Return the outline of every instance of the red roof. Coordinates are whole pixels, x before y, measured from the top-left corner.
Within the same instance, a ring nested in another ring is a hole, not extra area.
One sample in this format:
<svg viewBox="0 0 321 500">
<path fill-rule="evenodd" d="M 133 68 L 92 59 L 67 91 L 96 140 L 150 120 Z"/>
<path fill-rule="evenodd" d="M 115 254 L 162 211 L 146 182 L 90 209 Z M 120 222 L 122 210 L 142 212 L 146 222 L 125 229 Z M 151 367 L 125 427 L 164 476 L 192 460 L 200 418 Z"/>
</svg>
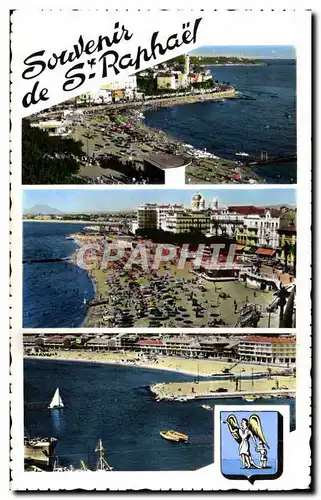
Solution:
<svg viewBox="0 0 321 500">
<path fill-rule="evenodd" d="M 228 207 L 230 212 L 235 212 L 244 215 L 264 215 L 267 210 L 269 210 L 271 214 L 272 217 L 277 217 L 281 214 L 281 210 L 265 208 L 264 207 L 248 206 L 230 206 Z"/>
<path fill-rule="evenodd" d="M 271 257 L 275 254 L 275 250 L 272 249 L 260 248 L 256 251 L 256 254 L 268 256 L 272 256 Z"/>
<path fill-rule="evenodd" d="M 138 344 L 141 345 L 164 345 L 163 340 L 159 339 L 153 339 L 145 338 L 147 339 L 142 339 L 138 341 Z"/>
<path fill-rule="evenodd" d="M 255 336 L 253 337 L 247 337 L 242 340 L 245 341 L 251 342 L 266 343 L 292 343 L 296 342 L 296 339 L 292 337 L 288 338 L 272 337 L 259 337 Z"/>
<path fill-rule="evenodd" d="M 63 342 L 63 341 L 65 337 L 64 335 L 57 335 L 55 336 L 51 336 L 44 339 L 44 342 L 47 343 Z"/>
</svg>

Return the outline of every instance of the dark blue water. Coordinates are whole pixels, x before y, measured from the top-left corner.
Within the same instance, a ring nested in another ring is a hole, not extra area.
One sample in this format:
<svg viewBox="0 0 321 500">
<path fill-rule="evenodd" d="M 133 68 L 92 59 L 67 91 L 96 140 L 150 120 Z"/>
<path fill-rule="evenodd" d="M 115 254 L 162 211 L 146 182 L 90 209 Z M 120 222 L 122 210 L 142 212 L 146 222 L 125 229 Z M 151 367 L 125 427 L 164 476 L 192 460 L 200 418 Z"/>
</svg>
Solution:
<svg viewBox="0 0 321 500">
<path fill-rule="evenodd" d="M 71 263 L 65 262 L 33 264 L 23 264 L 23 328 L 65 327 L 80 326 L 85 316 L 84 298 L 93 298 L 94 292 L 92 283 L 87 273 Z M 23 222 L 23 260 L 69 257 L 77 247 L 73 240 L 65 239 L 68 235 L 81 231 L 84 226 L 83 224 Z"/>
<path fill-rule="evenodd" d="M 215 80 L 228 82 L 234 86 L 244 95 L 254 100 L 232 99 L 227 99 L 223 102 L 215 102 L 198 103 L 147 111 L 145 112 L 147 125 L 161 129 L 173 136 L 198 148 L 205 148 L 221 157 L 236 160 L 235 152 L 243 151 L 259 158 L 261 151 L 266 151 L 270 157 L 290 155 L 296 153 L 296 66 L 295 61 L 269 61 L 267 66 L 214 67 L 210 68 Z M 256 168 L 257 172 L 269 183 L 296 183 L 296 162 L 287 162 Z"/>
<path fill-rule="evenodd" d="M 156 382 L 182 381 L 190 381 L 193 377 L 176 373 L 131 367 L 44 360 L 25 360 L 24 368 L 25 427 L 30 436 L 51 435 L 59 438 L 55 450 L 61 464 L 79 466 L 79 460 L 83 458 L 92 468 L 96 464 L 94 450 L 98 439 L 102 439 L 109 463 L 117 470 L 194 470 L 207 465 L 213 462 L 213 412 L 207 411 L 200 406 L 205 400 L 182 403 L 176 402 L 155 402 L 145 387 Z M 172 443 L 160 437 L 159 431 L 170 429 L 181 430 L 189 435 L 190 443 Z M 66 408 L 59 411 L 49 411 L 47 407 L 57 386 Z M 274 403 L 291 405 L 291 426 L 294 427 L 294 401 L 277 399 Z M 244 404 L 243 400 L 216 400 L 216 404 Z M 262 404 L 273 404 L 273 400 L 262 400 Z M 207 402 L 213 404 L 213 400 Z"/>
</svg>

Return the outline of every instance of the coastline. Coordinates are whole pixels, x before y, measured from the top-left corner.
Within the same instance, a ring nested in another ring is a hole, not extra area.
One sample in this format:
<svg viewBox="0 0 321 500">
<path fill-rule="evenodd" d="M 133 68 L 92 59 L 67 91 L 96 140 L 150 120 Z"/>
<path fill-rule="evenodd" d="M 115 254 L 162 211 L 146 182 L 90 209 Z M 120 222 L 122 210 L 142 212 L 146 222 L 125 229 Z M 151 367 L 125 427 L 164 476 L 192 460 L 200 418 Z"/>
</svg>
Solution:
<svg viewBox="0 0 321 500">
<path fill-rule="evenodd" d="M 241 398 L 248 395 L 258 397 L 262 396 L 268 398 L 295 397 L 296 383 L 295 377 L 279 374 L 275 371 L 270 379 L 263 372 L 258 372 L 255 379 L 248 378 L 253 369 L 253 365 L 247 365 L 248 370 L 237 387 L 232 370 L 230 378 L 226 375 L 212 380 L 223 373 L 199 373 L 199 370 L 189 370 L 181 366 L 184 358 L 158 358 L 156 362 L 150 363 L 145 360 L 140 360 L 132 353 L 121 354 L 117 353 L 102 353 L 90 351 L 85 352 L 56 351 L 48 355 L 24 355 L 24 360 L 45 360 L 79 363 L 109 365 L 170 372 L 195 377 L 194 381 L 168 382 L 152 384 L 148 387 L 155 401 L 184 401 L 198 399 L 209 399 L 234 397 Z M 168 361 L 175 362 L 177 366 L 160 364 L 159 361 Z M 215 361 L 219 367 L 226 363 Z M 194 360 L 199 365 L 203 361 Z M 258 369 L 262 369 L 260 365 L 254 365 Z"/>
<path fill-rule="evenodd" d="M 81 363 L 98 364 L 109 365 L 124 366 L 128 367 L 148 369 L 160 371 L 166 371 L 175 373 L 179 373 L 191 376 L 195 376 L 198 374 L 193 371 L 183 370 L 174 368 L 159 366 L 154 364 L 142 363 L 132 363 L 119 360 L 115 360 L 109 359 L 110 360 L 94 359 L 87 359 L 83 357 L 47 356 L 36 356 L 24 355 L 24 359 L 30 359 L 58 361 L 63 361 L 75 363 Z M 209 375 L 202 375 L 202 377 L 209 377 L 212 375 L 208 374 Z"/>
<path fill-rule="evenodd" d="M 229 91 L 188 96 L 155 99 L 132 103 L 112 104 L 86 108 L 88 116 L 83 124 L 75 127 L 72 133 L 73 139 L 82 141 L 84 151 L 94 158 L 99 155 L 116 158 L 119 163 L 116 168 L 110 163 L 103 166 L 98 165 L 82 165 L 78 174 L 82 180 L 107 184 L 125 184 L 139 176 L 139 172 L 143 167 L 146 156 L 152 152 L 162 152 L 180 155 L 191 162 L 191 166 L 186 168 L 186 184 L 227 183 L 235 183 L 240 184 L 249 183 L 263 183 L 262 177 L 255 173 L 253 169 L 238 159 L 233 160 L 219 157 L 213 152 L 200 150 L 195 146 L 186 143 L 182 140 L 172 136 L 158 128 L 145 124 L 143 112 L 153 110 L 180 105 L 197 104 L 210 101 L 223 101 L 227 99 L 237 99 L 237 94 L 234 89 Z M 115 130 L 115 124 L 114 117 L 115 111 L 119 111 L 122 121 L 131 124 L 130 130 L 123 129 Z M 135 137 L 134 142 L 132 136 L 133 130 Z M 130 164 L 134 161 L 134 167 Z"/>
<path fill-rule="evenodd" d="M 51 220 L 53 219 L 47 220 L 40 220 L 27 219 L 23 218 L 22 221 L 25 222 L 30 222 L 49 223 L 60 223 L 79 224 L 95 224 L 95 221 L 91 221 L 75 220 Z"/>
<path fill-rule="evenodd" d="M 156 400 L 178 400 L 199 399 L 210 399 L 232 397 L 242 397 L 247 395 L 266 396 L 270 398 L 276 398 L 284 396 L 289 397 L 295 397 L 296 385 L 296 381 L 294 377 L 286 376 L 279 376 L 270 379 L 264 378 L 259 378 L 254 381 L 247 379 L 242 379 L 237 382 L 230 380 L 200 380 L 192 382 L 175 382 L 157 383 L 150 386 L 150 389 Z"/>
<path fill-rule="evenodd" d="M 241 368 L 231 368 L 235 364 L 219 360 L 207 360 L 187 359 L 179 357 L 159 356 L 155 362 L 148 362 L 144 359 L 138 358 L 137 353 L 131 352 L 121 353 L 110 351 L 108 352 L 67 350 L 59 351 L 51 351 L 50 356 L 40 355 L 24 355 L 24 359 L 45 359 L 61 361 L 80 362 L 118 365 L 121 366 L 131 366 L 141 368 L 169 371 L 177 373 L 181 373 L 192 376 L 207 378 L 218 376 L 222 376 L 222 379 L 216 382 L 225 382 L 222 371 L 228 367 L 231 369 L 230 374 L 238 373 Z M 249 376 L 253 373 L 257 376 L 267 373 L 268 365 L 263 372 L 261 365 L 241 364 L 242 372 Z M 283 371 L 285 367 L 273 367 L 272 375 L 277 375 Z"/>
</svg>

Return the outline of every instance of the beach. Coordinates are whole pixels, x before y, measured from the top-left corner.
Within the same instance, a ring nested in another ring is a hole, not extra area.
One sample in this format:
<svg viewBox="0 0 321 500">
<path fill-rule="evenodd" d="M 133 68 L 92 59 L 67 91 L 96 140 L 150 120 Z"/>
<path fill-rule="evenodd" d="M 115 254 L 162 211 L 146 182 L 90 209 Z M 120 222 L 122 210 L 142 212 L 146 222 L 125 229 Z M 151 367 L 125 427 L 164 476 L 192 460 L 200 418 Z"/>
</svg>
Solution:
<svg viewBox="0 0 321 500">
<path fill-rule="evenodd" d="M 231 281 L 215 283 L 202 279 L 200 284 L 200 279 L 193 274 L 191 262 L 187 261 L 182 269 L 178 268 L 175 260 L 170 262 L 162 263 L 157 270 L 152 270 L 151 265 L 147 271 L 138 265 L 129 270 L 124 270 L 129 254 L 119 261 L 113 262 L 108 262 L 106 268 L 101 263 L 106 238 L 98 235 L 85 235 L 75 234 L 73 239 L 80 248 L 84 245 L 97 244 L 101 247 L 101 254 L 88 271 L 95 290 L 95 299 L 88 306 L 87 316 L 82 327 L 127 327 L 131 326 L 140 327 L 184 327 L 235 326 L 239 316 L 239 309 L 248 302 L 266 307 L 274 298 L 273 291 L 261 291 L 250 288 L 238 281 Z M 274 313 L 269 316 L 264 313 L 260 321 L 259 327 L 277 326 L 278 316 Z M 146 299 L 151 306 L 156 305 L 162 313 L 156 317 L 144 310 Z M 144 298 L 144 287 L 151 288 L 148 299 Z M 77 251 L 72 255 L 72 260 L 77 264 Z M 200 304 L 203 308 L 202 312 L 196 310 L 196 304 Z M 234 299 L 238 307 L 235 308 Z"/>
<path fill-rule="evenodd" d="M 241 162 L 224 159 L 206 151 L 200 151 L 160 130 L 146 125 L 143 120 L 144 110 L 170 107 L 217 100 L 238 98 L 236 92 L 233 90 L 209 94 L 152 100 L 147 100 L 141 103 L 112 104 L 85 109 L 82 122 L 72 127 L 72 138 L 82 142 L 84 153 L 92 160 L 82 164 L 78 175 L 84 182 L 105 183 L 153 183 L 152 179 L 146 179 L 143 174 L 144 159 L 152 152 L 170 153 L 179 155 L 192 162 L 186 171 L 186 183 L 233 183 L 260 182 L 260 178 L 252 169 Z M 241 165 L 241 178 L 237 177 Z"/>
<path fill-rule="evenodd" d="M 248 376 L 262 374 L 267 375 L 269 366 L 264 366 L 257 364 L 250 364 L 240 363 L 233 367 L 236 362 L 230 363 L 219 360 L 195 359 L 187 359 L 179 357 L 165 356 L 159 356 L 153 362 L 145 359 L 134 352 L 100 352 L 85 350 L 51 350 L 49 356 L 42 352 L 41 356 L 30 355 L 23 356 L 27 359 L 44 359 L 91 363 L 114 364 L 175 372 L 194 376 L 207 377 L 211 377 L 217 375 L 223 375 L 223 370 L 229 369 L 231 374 L 239 375 L 241 370 L 242 376 Z M 278 375 L 284 371 L 284 367 L 273 366 L 271 369 L 271 375 Z M 220 384 L 229 382 L 223 379 L 222 381 L 216 381 Z M 174 392 L 177 390 L 173 387 Z"/>
</svg>

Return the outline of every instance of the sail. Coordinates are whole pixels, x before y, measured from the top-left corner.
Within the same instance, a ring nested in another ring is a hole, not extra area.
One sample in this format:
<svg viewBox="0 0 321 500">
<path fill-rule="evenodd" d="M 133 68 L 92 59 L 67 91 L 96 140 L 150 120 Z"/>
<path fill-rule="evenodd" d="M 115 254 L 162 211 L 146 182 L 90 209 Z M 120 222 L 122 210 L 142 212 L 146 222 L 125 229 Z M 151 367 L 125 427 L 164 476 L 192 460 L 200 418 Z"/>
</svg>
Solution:
<svg viewBox="0 0 321 500">
<path fill-rule="evenodd" d="M 49 408 L 60 408 L 64 407 L 64 405 L 60 396 L 59 389 L 60 388 L 57 388 L 51 402 L 49 406 Z"/>
</svg>

